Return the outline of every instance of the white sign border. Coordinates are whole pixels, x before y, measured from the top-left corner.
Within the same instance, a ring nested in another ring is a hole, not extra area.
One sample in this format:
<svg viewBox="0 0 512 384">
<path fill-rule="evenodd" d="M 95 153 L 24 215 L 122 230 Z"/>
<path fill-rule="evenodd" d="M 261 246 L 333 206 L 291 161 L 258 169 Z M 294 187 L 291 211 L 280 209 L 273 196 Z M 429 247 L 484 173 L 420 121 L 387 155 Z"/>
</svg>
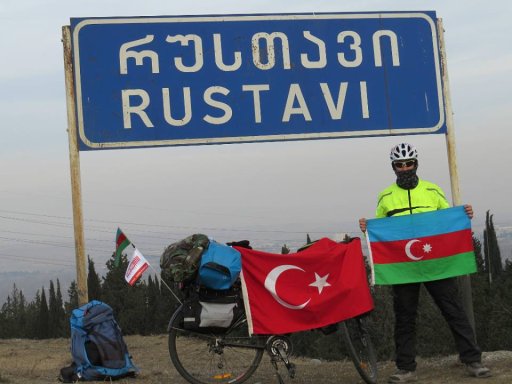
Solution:
<svg viewBox="0 0 512 384">
<path fill-rule="evenodd" d="M 418 12 L 404 13 L 354 13 L 306 14 L 284 15 L 278 14 L 256 15 L 217 16 L 163 17 L 108 18 L 93 18 L 83 20 L 77 24 L 73 31 L 73 46 L 78 128 L 80 139 L 85 145 L 92 149 L 105 149 L 166 146 L 175 146 L 209 144 L 221 144 L 251 142 L 345 138 L 348 137 L 381 136 L 434 133 L 439 130 L 445 122 L 444 103 L 439 55 L 438 39 L 434 20 L 427 13 Z M 335 19 L 376 19 L 379 18 L 418 18 L 426 20 L 431 27 L 436 78 L 440 114 L 438 123 L 432 127 L 422 128 L 386 129 L 380 130 L 295 134 L 273 135 L 230 137 L 187 139 L 96 143 L 89 140 L 86 136 L 84 127 L 80 75 L 79 34 L 80 30 L 89 25 L 109 24 L 161 23 L 237 21 L 286 20 Z"/>
</svg>

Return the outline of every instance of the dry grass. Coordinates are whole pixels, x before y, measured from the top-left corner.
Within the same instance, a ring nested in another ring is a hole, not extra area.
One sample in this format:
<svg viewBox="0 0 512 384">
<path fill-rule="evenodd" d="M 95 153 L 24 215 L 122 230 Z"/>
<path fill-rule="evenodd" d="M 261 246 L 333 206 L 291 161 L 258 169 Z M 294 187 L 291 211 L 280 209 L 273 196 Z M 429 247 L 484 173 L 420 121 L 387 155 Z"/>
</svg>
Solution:
<svg viewBox="0 0 512 384">
<path fill-rule="evenodd" d="M 60 368 L 71 363 L 69 339 L 41 340 L 26 340 L 12 339 L 10 340 L 0 340 L 0 383 L 25 384 L 56 383 Z M 171 364 L 168 356 L 166 335 L 150 336 L 151 337 L 131 336 L 124 337 L 135 362 L 141 371 L 136 379 L 124 379 L 115 382 L 121 384 L 158 384 L 163 383 L 186 384 Z M 293 362 L 297 364 L 297 375 L 295 379 L 288 379 L 283 372 L 286 383 L 304 384 L 347 383 L 362 383 L 350 361 L 334 362 L 324 362 L 313 359 L 294 359 Z M 418 375 L 421 383 L 462 384 L 480 382 L 480 380 L 467 377 L 463 368 L 454 356 L 447 357 L 419 360 Z M 484 362 L 493 370 L 493 377 L 485 380 L 485 384 L 508 384 L 512 382 L 512 351 L 499 351 L 501 352 L 484 353 Z M 249 384 L 277 384 L 268 357 L 264 356 L 262 364 L 251 379 L 246 382 Z M 394 371 L 394 366 L 392 362 L 379 363 L 379 382 L 386 383 L 385 378 Z"/>
</svg>

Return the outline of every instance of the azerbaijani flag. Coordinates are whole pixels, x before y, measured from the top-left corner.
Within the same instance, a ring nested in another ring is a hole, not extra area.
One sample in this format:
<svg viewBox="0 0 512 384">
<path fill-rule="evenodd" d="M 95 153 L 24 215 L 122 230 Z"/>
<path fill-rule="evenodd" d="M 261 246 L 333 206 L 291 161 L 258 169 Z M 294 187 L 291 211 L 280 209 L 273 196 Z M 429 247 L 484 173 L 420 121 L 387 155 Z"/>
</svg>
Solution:
<svg viewBox="0 0 512 384">
<path fill-rule="evenodd" d="M 380 285 L 399 284 L 430 281 L 474 273 L 477 269 L 474 251 L 470 220 L 462 206 L 423 213 L 376 219 L 367 220 L 367 236 L 368 246 L 372 263 L 372 283 Z"/>
<path fill-rule="evenodd" d="M 118 267 L 120 262 L 121 256 L 122 253 L 127 246 L 131 244 L 131 243 L 126 236 L 121 230 L 119 227 L 117 230 L 116 236 L 116 240 L 115 261 L 115 266 Z"/>
</svg>

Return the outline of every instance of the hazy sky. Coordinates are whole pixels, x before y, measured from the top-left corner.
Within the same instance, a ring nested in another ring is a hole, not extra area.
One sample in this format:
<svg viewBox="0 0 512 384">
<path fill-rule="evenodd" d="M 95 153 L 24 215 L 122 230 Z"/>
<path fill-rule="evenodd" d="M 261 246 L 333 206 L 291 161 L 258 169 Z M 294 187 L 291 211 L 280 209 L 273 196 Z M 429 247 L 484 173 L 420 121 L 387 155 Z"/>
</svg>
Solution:
<svg viewBox="0 0 512 384">
<path fill-rule="evenodd" d="M 510 199 L 512 153 L 511 148 L 512 28 L 509 18 L 512 8 L 510 1 L 341 1 L 189 1 L 181 2 L 157 1 L 132 2 L 107 0 L 70 1 L 58 0 L 1 0 L 0 5 L 0 249 L 2 268 L 0 289 L 9 289 L 18 272 L 33 272 L 31 281 L 48 286 L 49 278 L 67 281 L 74 272 L 74 254 L 61 27 L 69 24 L 69 17 L 182 15 L 203 14 L 382 11 L 399 10 L 435 10 L 444 23 L 462 200 L 473 204 L 476 214 L 473 225 L 478 231 L 483 226 L 486 211 L 490 209 L 499 228 L 512 227 L 512 207 Z M 120 226 L 157 269 L 159 255 L 166 245 L 193 233 L 205 233 L 221 241 L 249 239 L 256 248 L 278 252 L 277 244 L 286 243 L 296 250 L 309 232 L 313 238 L 324 236 L 359 235 L 357 221 L 360 216 L 373 217 L 378 192 L 394 180 L 387 156 L 391 145 L 406 140 L 416 145 L 420 154 L 419 177 L 436 182 L 451 196 L 444 134 L 417 136 L 160 148 L 80 152 L 86 251 L 95 261 L 100 272 L 112 251 L 116 228 Z"/>
</svg>

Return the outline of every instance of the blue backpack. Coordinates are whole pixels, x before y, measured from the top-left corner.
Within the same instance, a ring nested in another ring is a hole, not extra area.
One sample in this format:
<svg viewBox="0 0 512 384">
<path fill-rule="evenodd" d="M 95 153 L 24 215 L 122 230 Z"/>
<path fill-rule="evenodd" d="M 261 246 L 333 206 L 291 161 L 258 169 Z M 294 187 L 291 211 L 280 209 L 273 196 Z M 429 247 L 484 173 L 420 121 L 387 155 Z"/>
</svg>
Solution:
<svg viewBox="0 0 512 384">
<path fill-rule="evenodd" d="M 229 289 L 238 278 L 241 270 L 241 256 L 240 252 L 230 246 L 221 244 L 211 239 L 208 248 L 202 253 L 199 271 L 199 280 L 201 284 L 209 288 L 219 290 L 224 290 Z"/>
<path fill-rule="evenodd" d="M 138 370 L 133 364 L 122 335 L 120 328 L 114 318 L 112 308 L 101 301 L 94 300 L 72 311 L 71 322 L 71 352 L 73 359 L 73 370 L 78 380 L 95 380 L 109 378 L 118 378 L 128 376 L 135 376 Z"/>
</svg>

